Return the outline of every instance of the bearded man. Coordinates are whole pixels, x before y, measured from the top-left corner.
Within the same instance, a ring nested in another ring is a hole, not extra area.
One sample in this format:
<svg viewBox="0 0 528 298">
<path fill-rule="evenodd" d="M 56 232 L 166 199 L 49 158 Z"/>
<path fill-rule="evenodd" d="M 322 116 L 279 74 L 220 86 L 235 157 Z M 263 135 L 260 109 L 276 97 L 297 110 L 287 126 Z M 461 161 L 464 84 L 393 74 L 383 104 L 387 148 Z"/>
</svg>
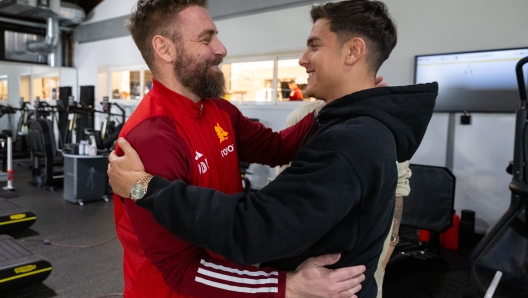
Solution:
<svg viewBox="0 0 528 298">
<path fill-rule="evenodd" d="M 143 99 L 121 132 L 138 152 L 148 172 L 172 180 L 182 180 L 191 185 L 213 188 L 228 194 L 242 191 L 238 159 L 274 166 L 288 163 L 298 150 L 303 137 L 314 122 L 314 113 L 309 114 L 295 126 L 277 133 L 244 117 L 236 107 L 220 97 L 224 95 L 224 77 L 218 66 L 227 53 L 217 36 L 217 29 L 206 9 L 207 0 L 140 0 L 128 23 L 128 29 L 153 75 L 153 88 Z M 362 288 L 360 282 L 364 280 L 364 266 L 331 270 L 324 267 L 338 261 L 339 256 L 329 255 L 309 259 L 293 272 L 239 265 L 221 258 L 174 236 L 154 220 L 150 212 L 138 206 L 131 200 L 114 195 L 114 203 L 117 234 L 124 248 L 124 265 L 125 297 L 240 297 L 269 298 L 299 297 L 299 292 L 308 292 L 314 297 L 351 297 Z M 144 190 L 136 189 L 133 196 L 141 197 Z M 143 182 L 147 185 L 151 177 L 144 177 Z M 123 155 L 122 151 L 117 147 L 116 154 Z"/>
</svg>

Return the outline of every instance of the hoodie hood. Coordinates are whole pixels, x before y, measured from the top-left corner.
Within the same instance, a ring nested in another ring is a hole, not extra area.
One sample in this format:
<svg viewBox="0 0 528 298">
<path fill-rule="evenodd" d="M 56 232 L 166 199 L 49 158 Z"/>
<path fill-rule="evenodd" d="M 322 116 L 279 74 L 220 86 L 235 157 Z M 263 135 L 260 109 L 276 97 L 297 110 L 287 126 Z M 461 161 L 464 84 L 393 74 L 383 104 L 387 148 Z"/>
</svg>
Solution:
<svg viewBox="0 0 528 298">
<path fill-rule="evenodd" d="M 401 162 L 411 159 L 418 148 L 422 140 L 434 110 L 436 98 L 438 94 L 438 84 L 435 82 L 432 83 L 393 87 L 383 87 L 364 90 L 350 94 L 334 101 L 327 105 L 320 111 L 318 119 L 323 126 L 327 123 L 339 120 L 345 120 L 358 117 L 371 117 L 381 122 L 389 128 L 394 136 L 396 142 L 398 161 Z"/>
</svg>

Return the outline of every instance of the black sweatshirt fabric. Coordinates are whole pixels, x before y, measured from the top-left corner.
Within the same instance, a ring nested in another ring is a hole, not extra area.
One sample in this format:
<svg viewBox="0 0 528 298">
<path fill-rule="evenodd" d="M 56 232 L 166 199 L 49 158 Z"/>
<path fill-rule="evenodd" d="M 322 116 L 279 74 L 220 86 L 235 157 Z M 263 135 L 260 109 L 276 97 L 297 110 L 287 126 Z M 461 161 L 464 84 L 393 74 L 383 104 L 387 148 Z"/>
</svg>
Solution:
<svg viewBox="0 0 528 298">
<path fill-rule="evenodd" d="M 358 297 L 376 297 L 377 287 L 373 276 L 385 238 L 392 222 L 397 174 L 397 162 L 411 159 L 423 138 L 434 109 L 438 88 L 437 82 L 410 86 L 375 88 L 353 93 L 330 103 L 320 111 L 314 132 L 300 149 L 289 167 L 267 186 L 254 193 L 240 193 L 229 195 L 211 189 L 189 186 L 181 181 L 170 182 L 159 177 L 154 177 L 149 185 L 147 196 L 136 203 L 153 212 L 154 219 L 180 238 L 241 264 L 260 264 L 283 270 L 291 271 L 309 257 L 330 253 L 342 253 L 341 259 L 329 268 L 336 268 L 363 264 L 367 266 L 366 277 Z"/>
</svg>

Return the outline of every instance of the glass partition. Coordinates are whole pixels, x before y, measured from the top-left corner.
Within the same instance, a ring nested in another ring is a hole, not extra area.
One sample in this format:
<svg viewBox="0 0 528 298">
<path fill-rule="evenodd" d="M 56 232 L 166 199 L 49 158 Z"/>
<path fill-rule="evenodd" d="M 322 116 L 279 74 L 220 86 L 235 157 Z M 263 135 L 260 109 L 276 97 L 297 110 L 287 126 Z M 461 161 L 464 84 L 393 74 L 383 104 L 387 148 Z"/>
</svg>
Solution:
<svg viewBox="0 0 528 298">
<path fill-rule="evenodd" d="M 45 37 L 44 35 L 40 35 L 28 33 L 5 30 L 4 33 L 4 50 L 6 60 L 16 61 L 20 61 L 46 64 L 49 57 L 38 52 L 31 52 L 27 50 L 27 44 L 30 42 L 40 42 L 44 41 Z"/>
<path fill-rule="evenodd" d="M 152 74 L 150 70 L 135 69 L 110 71 L 111 98 L 115 100 L 140 100 L 152 87 Z M 104 74 L 100 72 L 99 81 L 101 82 L 107 78 Z M 101 83 L 101 85 L 109 85 L 107 84 Z"/>
<path fill-rule="evenodd" d="M 306 87 L 308 76 L 305 69 L 298 64 L 298 59 L 281 59 L 277 58 L 274 60 L 247 62 L 242 62 L 224 63 L 221 68 L 225 78 L 226 84 L 226 94 L 225 98 L 233 102 L 242 103 L 252 102 L 255 103 L 271 103 L 295 100 L 312 100 L 308 97 L 304 96 L 304 91 Z M 273 86 L 274 82 L 276 82 L 276 86 Z M 296 98 L 292 98 L 295 93 Z"/>
<path fill-rule="evenodd" d="M 144 73 L 144 94 L 146 94 L 152 89 L 153 83 L 153 76 L 151 71 L 149 70 L 145 70 Z"/>
<path fill-rule="evenodd" d="M 0 62 L 0 100 L 6 101 L 10 106 L 19 107 L 21 101 L 32 103 L 37 97 L 41 100 L 55 100 L 59 98 L 59 87 L 64 86 L 71 86 L 75 95 L 77 91 L 77 70 L 74 68 L 69 68 L 65 67 L 59 68 L 21 63 L 7 62 Z"/>
<path fill-rule="evenodd" d="M 256 62 L 247 62 L 226 64 L 222 65 L 222 69 L 226 78 L 226 90 L 227 94 L 226 99 L 237 102 L 272 102 L 272 85 L 273 79 L 274 61 L 260 61 Z"/>
<path fill-rule="evenodd" d="M 304 95 L 304 91 L 307 85 L 308 76 L 305 68 L 300 66 L 297 59 L 289 59 L 285 60 L 278 60 L 278 80 L 280 87 L 278 101 L 301 100 L 306 99 L 310 99 Z M 293 93 L 294 88 L 299 88 L 302 94 L 302 98 L 295 96 L 299 93 Z"/>
<path fill-rule="evenodd" d="M 0 75 L 0 101 L 7 101 L 8 99 L 8 79 L 7 75 Z"/>
<path fill-rule="evenodd" d="M 20 78 L 20 87 L 19 96 L 22 102 L 31 102 L 32 97 L 31 94 L 31 75 L 27 74 L 29 75 L 21 75 Z"/>
<path fill-rule="evenodd" d="M 60 85 L 60 81 L 59 79 L 60 73 L 58 68 L 46 67 L 33 67 L 32 76 L 33 74 L 33 95 L 35 99 L 44 100 L 54 100 L 58 99 L 58 89 Z"/>
</svg>

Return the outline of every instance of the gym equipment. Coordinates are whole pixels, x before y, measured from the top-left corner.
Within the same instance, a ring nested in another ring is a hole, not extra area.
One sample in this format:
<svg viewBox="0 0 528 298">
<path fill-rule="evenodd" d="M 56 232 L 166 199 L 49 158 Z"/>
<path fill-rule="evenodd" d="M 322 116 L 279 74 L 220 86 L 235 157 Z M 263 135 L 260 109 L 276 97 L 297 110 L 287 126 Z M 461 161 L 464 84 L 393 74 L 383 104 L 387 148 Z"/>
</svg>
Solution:
<svg viewBox="0 0 528 298">
<path fill-rule="evenodd" d="M 35 254 L 19 243 L 11 237 L 7 235 L 0 235 L 0 293 L 6 293 L 11 290 L 27 286 L 44 281 L 50 274 L 52 270 L 50 262 Z"/>
<path fill-rule="evenodd" d="M 7 198 L 18 197 L 14 191 L 15 189 L 12 182 L 13 182 L 12 160 L 12 146 L 11 137 L 7 137 L 7 171 L 6 173 L 2 172 L 0 172 L 0 181 L 4 181 L 3 178 L 4 180 L 3 174 L 7 174 L 6 181 L 7 181 L 7 185 L 3 188 L 3 190 L 7 190 L 9 192 L 0 192 L 0 197 Z"/>
<path fill-rule="evenodd" d="M 466 297 L 483 297 L 487 286 L 492 280 L 495 272 L 501 271 L 503 275 L 497 287 L 494 297 L 506 297 L 510 298 L 521 297 L 528 297 L 528 281 L 526 270 L 528 266 L 528 141 L 527 119 L 528 119 L 526 84 L 523 72 L 523 66 L 528 63 L 528 56 L 519 61 L 516 67 L 516 72 L 521 100 L 521 106 L 516 115 L 514 147 L 514 156 L 512 164 L 512 180 L 509 186 L 512 194 L 509 208 L 493 228 L 487 234 L 475 248 L 470 257 L 470 266 L 469 285 Z"/>
<path fill-rule="evenodd" d="M 10 137 L 14 138 L 12 143 L 13 147 L 11 153 L 13 158 L 20 158 L 29 157 L 29 149 L 27 143 L 26 135 L 22 132 L 22 128 L 25 123 L 27 123 L 27 119 L 28 111 L 26 103 L 22 103 L 20 108 L 14 108 L 10 106 L 0 106 L 0 118 L 6 115 L 9 117 L 9 123 L 11 123 L 11 115 L 12 115 L 20 111 L 21 114 L 18 120 L 16 133 L 15 131 L 14 135 L 10 129 L 3 130 L 0 134 L 0 137 L 3 139 Z M 6 156 L 4 152 L 0 152 L 2 159 L 2 170 L 5 171 L 6 169 Z"/>
<path fill-rule="evenodd" d="M 97 149 L 109 151 L 113 149 L 113 147 L 126 120 L 126 114 L 124 110 L 121 106 L 116 103 L 109 102 L 109 98 L 105 95 L 102 102 L 102 112 L 96 110 L 96 112 L 105 114 L 106 118 L 104 121 L 100 132 L 95 132 L 94 134 L 97 146 Z M 121 113 L 117 114 L 111 112 L 112 107 L 119 109 Z M 114 121 L 109 119 L 114 118 Z"/>
<path fill-rule="evenodd" d="M 8 233 L 14 231 L 27 228 L 31 226 L 36 220 L 36 215 L 32 212 L 20 206 L 15 204 L 8 200 L 4 199 L 0 199 L 0 234 Z"/>
<path fill-rule="evenodd" d="M 29 121 L 28 128 L 28 136 L 33 164 L 33 179 L 32 183 L 36 184 L 37 186 L 51 190 L 54 190 L 58 179 L 63 179 L 62 166 L 63 162 L 62 153 L 57 150 L 52 122 L 42 117 L 41 119 Z M 43 166 L 41 166 L 41 160 L 45 160 Z"/>
<path fill-rule="evenodd" d="M 93 130 L 94 127 L 93 122 L 93 118 L 94 110 L 93 106 L 87 106 L 81 102 L 75 102 L 71 96 L 69 102 L 67 109 L 68 114 L 72 114 L 73 116 L 70 120 L 66 133 L 63 139 L 64 144 L 78 143 L 78 142 L 87 138 L 87 134 L 86 130 Z M 73 139 L 73 132 L 75 132 L 75 139 Z"/>
</svg>

